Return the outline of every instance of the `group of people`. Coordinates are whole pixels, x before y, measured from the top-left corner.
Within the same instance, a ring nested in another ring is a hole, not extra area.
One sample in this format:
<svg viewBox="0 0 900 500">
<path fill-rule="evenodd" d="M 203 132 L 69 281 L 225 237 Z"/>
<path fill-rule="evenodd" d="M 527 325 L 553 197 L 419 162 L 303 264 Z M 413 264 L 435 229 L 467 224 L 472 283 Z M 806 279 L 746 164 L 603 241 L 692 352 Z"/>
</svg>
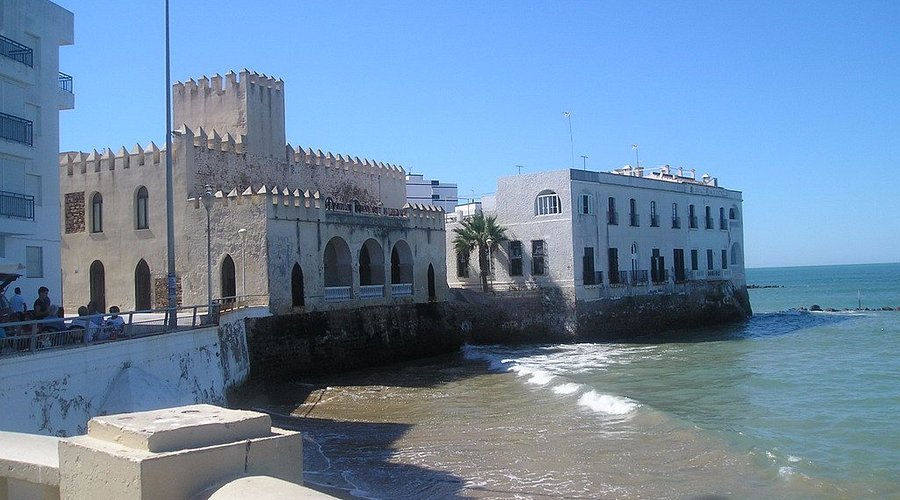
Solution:
<svg viewBox="0 0 900 500">
<path fill-rule="evenodd" d="M 4 322 L 17 323 L 32 321 L 41 321 L 36 324 L 38 333 L 44 334 L 38 341 L 40 347 L 48 347 L 65 343 L 81 342 L 88 343 L 95 341 L 112 340 L 123 336 L 125 332 L 125 320 L 119 315 L 120 309 L 116 306 L 110 306 L 108 317 L 92 302 L 85 306 L 79 306 L 78 317 L 66 322 L 64 308 L 52 304 L 47 287 L 41 286 L 38 291 L 38 296 L 33 305 L 33 309 L 29 310 L 19 287 L 15 287 L 13 296 L 9 301 L 10 313 L 4 318 Z M 28 335 L 35 330 L 20 325 L 15 327 L 0 328 L 0 339 L 7 337 Z M 70 333 L 64 337 L 52 337 L 48 334 L 64 331 Z"/>
</svg>

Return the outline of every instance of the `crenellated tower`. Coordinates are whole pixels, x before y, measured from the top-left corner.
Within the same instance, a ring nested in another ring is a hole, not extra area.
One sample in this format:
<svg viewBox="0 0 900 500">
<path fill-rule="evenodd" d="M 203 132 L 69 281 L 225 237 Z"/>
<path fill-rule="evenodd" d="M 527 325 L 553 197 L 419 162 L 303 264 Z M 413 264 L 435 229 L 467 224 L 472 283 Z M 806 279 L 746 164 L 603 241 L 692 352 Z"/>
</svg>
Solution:
<svg viewBox="0 0 900 500">
<path fill-rule="evenodd" d="M 178 82 L 173 85 L 173 97 L 174 125 L 184 124 L 195 129 L 203 128 L 212 135 L 213 131 L 224 137 L 229 134 L 243 144 L 244 152 L 254 156 L 273 157 L 283 159 L 285 155 L 285 132 L 284 87 L 283 81 L 243 69 L 238 75 L 231 71 L 223 77 L 217 74 L 210 78 L 204 76 L 197 80 L 189 79 L 186 83 Z"/>
</svg>

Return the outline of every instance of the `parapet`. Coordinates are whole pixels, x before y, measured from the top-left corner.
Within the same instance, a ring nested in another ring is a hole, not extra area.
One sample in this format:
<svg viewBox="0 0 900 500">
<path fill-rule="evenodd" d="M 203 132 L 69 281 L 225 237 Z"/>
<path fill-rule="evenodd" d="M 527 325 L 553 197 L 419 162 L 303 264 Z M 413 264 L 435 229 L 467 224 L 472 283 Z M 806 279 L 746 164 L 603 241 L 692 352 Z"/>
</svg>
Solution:
<svg viewBox="0 0 900 500">
<path fill-rule="evenodd" d="M 361 159 L 357 156 L 343 155 L 335 155 L 330 152 L 323 153 L 320 149 L 315 150 L 311 148 L 303 149 L 302 147 L 294 149 L 289 143 L 286 147 L 286 156 L 289 162 L 308 167 L 322 167 L 369 175 L 380 175 L 386 177 L 398 179 L 405 179 L 405 171 L 402 166 L 388 163 L 378 162 L 367 159 Z"/>
<path fill-rule="evenodd" d="M 165 162 L 166 150 L 159 147 L 152 141 L 145 148 L 136 143 L 129 152 L 124 146 L 114 153 L 112 148 L 105 148 L 102 153 L 95 149 L 90 152 L 64 152 L 59 154 L 59 166 L 66 170 L 66 175 L 71 176 L 77 173 L 84 174 L 90 172 L 99 172 L 133 168 L 146 165 L 157 166 Z"/>
<path fill-rule="evenodd" d="M 244 68 L 237 74 L 233 71 L 229 71 L 224 78 L 217 73 L 211 77 L 204 75 L 195 80 L 191 78 L 184 82 L 178 81 L 173 84 L 173 93 L 198 93 L 202 92 L 205 94 L 246 91 L 251 86 L 266 88 L 279 92 L 284 91 L 284 83 L 282 79 L 268 76 L 256 72 L 252 72 Z"/>
</svg>

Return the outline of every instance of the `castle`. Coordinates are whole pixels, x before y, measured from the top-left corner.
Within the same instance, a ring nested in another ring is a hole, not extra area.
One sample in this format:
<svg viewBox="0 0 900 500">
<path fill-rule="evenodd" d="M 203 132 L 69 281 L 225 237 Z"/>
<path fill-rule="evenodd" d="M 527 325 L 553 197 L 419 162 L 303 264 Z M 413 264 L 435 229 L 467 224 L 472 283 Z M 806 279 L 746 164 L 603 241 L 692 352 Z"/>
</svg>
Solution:
<svg viewBox="0 0 900 500">
<path fill-rule="evenodd" d="M 438 207 L 407 204 L 403 167 L 312 149 L 295 148 L 285 142 L 284 81 L 245 70 L 173 84 L 174 133 L 172 147 L 177 297 L 179 304 L 199 304 L 207 302 L 207 244 L 210 249 L 212 283 L 210 295 L 220 301 L 243 301 L 267 306 L 272 313 L 447 300 L 444 214 Z M 147 310 L 166 306 L 166 248 L 165 177 L 166 151 L 151 143 L 145 147 L 59 154 L 62 207 L 62 252 L 63 305 L 71 310 L 92 300 L 100 307 Z"/>
</svg>

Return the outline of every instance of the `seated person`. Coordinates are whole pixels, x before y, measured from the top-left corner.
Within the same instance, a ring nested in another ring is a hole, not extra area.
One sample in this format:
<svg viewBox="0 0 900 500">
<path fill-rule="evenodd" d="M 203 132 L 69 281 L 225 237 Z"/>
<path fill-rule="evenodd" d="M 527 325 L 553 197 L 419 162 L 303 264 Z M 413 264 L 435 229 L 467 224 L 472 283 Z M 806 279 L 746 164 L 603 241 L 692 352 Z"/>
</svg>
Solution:
<svg viewBox="0 0 900 500">
<path fill-rule="evenodd" d="M 117 314 L 121 311 L 118 306 L 111 306 L 109 310 L 111 316 L 105 320 L 104 325 L 108 331 L 110 339 L 115 339 L 124 334 L 125 323 L 124 319 Z"/>
<path fill-rule="evenodd" d="M 50 305 L 50 316 L 46 319 L 55 318 L 55 321 L 45 323 L 41 325 L 45 331 L 62 331 L 66 329 L 66 325 L 63 319 L 64 317 L 64 309 L 55 305 Z"/>
<path fill-rule="evenodd" d="M 93 341 L 99 327 L 99 326 L 94 319 L 88 316 L 88 309 L 85 305 L 78 308 L 78 318 L 71 321 L 70 329 L 79 329 L 84 330 L 83 339 L 85 343 L 89 343 Z"/>
</svg>

